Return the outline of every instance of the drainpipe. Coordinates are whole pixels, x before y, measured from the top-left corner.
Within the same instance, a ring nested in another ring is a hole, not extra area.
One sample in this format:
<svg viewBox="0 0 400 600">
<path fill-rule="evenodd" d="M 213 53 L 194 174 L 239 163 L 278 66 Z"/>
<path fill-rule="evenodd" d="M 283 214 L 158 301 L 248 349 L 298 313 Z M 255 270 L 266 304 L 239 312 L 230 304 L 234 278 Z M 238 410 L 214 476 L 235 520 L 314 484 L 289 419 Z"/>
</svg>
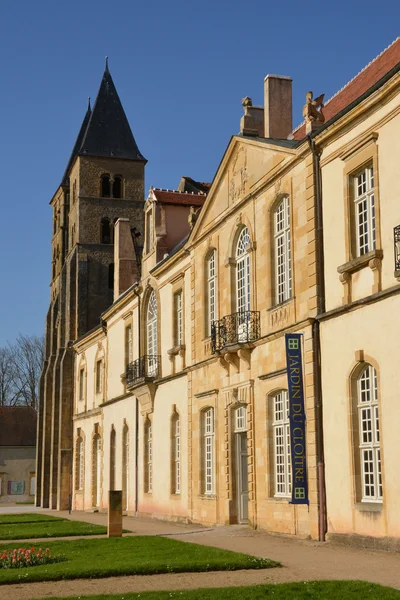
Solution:
<svg viewBox="0 0 400 600">
<path fill-rule="evenodd" d="M 135 428 L 135 516 L 138 517 L 138 500 L 139 496 L 138 491 L 138 461 L 139 439 L 139 402 L 136 396 L 136 405 Z M 141 288 L 137 285 L 133 290 L 138 299 L 138 356 L 140 359 L 140 351 L 141 347 L 140 332 L 141 331 L 140 324 L 140 294 Z"/>
<path fill-rule="evenodd" d="M 325 541 L 327 527 L 324 451 L 323 426 L 322 386 L 321 359 L 320 321 L 315 319 L 312 328 L 314 354 L 313 366 L 315 381 L 315 403 L 316 437 L 317 471 L 318 497 L 318 511 L 319 541 Z M 325 313 L 325 289 L 324 266 L 323 224 L 322 189 L 320 162 L 321 153 L 317 148 L 314 139 L 308 134 L 308 140 L 313 159 L 313 170 L 315 197 L 316 254 L 316 276 L 317 298 L 317 315 Z"/>
</svg>

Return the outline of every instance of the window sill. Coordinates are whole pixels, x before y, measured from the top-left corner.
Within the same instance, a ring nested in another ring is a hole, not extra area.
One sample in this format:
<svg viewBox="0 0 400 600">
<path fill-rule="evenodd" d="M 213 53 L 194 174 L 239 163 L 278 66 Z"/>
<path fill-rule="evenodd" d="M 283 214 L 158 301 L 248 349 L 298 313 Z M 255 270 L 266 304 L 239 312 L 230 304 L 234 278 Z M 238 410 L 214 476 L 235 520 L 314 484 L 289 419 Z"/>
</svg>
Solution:
<svg viewBox="0 0 400 600">
<path fill-rule="evenodd" d="M 382 260 L 383 256 L 383 251 L 380 249 L 376 249 L 374 250 L 354 259 L 347 262 L 339 266 L 337 270 L 339 274 L 349 273 L 350 274 L 359 270 L 369 265 L 370 261 L 374 259 Z"/>
<path fill-rule="evenodd" d="M 295 298 L 294 296 L 293 296 L 282 302 L 274 304 L 274 305 L 267 309 L 267 312 L 282 308 L 291 303 Z"/>
<path fill-rule="evenodd" d="M 267 498 L 267 501 L 270 503 L 277 503 L 275 502 L 281 503 L 285 503 L 289 504 L 291 500 L 291 496 L 275 496 Z"/>
<path fill-rule="evenodd" d="M 205 500 L 216 500 L 217 498 L 218 497 L 214 494 L 199 494 L 198 498 Z"/>
<path fill-rule="evenodd" d="M 376 502 L 360 502 L 355 504 L 355 509 L 361 512 L 382 512 L 383 508 L 383 504 L 380 500 Z"/>
</svg>

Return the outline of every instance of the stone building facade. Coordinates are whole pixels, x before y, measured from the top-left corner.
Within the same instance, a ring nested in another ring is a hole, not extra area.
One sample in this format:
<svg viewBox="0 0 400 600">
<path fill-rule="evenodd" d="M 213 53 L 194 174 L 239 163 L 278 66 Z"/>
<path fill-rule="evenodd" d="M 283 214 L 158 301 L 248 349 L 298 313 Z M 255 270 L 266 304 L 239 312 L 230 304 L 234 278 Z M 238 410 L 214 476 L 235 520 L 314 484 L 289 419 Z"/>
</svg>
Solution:
<svg viewBox="0 0 400 600">
<path fill-rule="evenodd" d="M 239 135 L 232 136 L 210 187 L 184 177 L 176 191 L 151 188 L 143 208 L 144 248 L 140 257 L 130 223 L 124 216 L 115 223 L 113 303 L 103 311 L 96 327 L 75 341 L 73 420 L 73 508 L 106 510 L 108 489 L 123 489 L 125 509 L 132 514 L 213 524 L 245 523 L 265 530 L 323 540 L 328 536 L 398 545 L 400 521 L 396 508 L 397 488 L 395 443 L 400 417 L 395 398 L 397 321 L 400 267 L 400 236 L 397 205 L 396 150 L 398 144 L 400 40 L 396 41 L 324 105 L 322 96 L 306 95 L 303 124 L 293 131 L 291 81 L 289 77 L 267 76 L 264 82 L 264 106 L 257 107 L 246 97 Z M 293 478 L 285 343 L 285 333 L 301 333 L 305 403 L 308 505 L 290 503 Z"/>
</svg>

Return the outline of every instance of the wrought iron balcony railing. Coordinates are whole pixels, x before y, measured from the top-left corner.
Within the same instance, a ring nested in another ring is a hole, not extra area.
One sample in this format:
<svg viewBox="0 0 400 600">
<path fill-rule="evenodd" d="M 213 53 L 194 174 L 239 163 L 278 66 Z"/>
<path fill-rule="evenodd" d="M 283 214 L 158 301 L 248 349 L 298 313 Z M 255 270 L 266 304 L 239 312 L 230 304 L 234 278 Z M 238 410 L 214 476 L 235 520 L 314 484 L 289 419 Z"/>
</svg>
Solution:
<svg viewBox="0 0 400 600">
<path fill-rule="evenodd" d="M 260 337 L 260 313 L 257 311 L 241 311 L 224 317 L 212 323 L 211 332 L 212 353 L 218 352 L 225 348 L 234 345 L 243 344 L 254 341 Z"/>
<path fill-rule="evenodd" d="M 144 355 L 126 366 L 126 384 L 129 388 L 142 379 L 147 380 L 155 379 L 159 373 L 160 357 L 155 355 Z"/>
<path fill-rule="evenodd" d="M 400 270 L 400 225 L 397 225 L 394 229 L 394 245 L 395 265 L 395 270 Z"/>
</svg>

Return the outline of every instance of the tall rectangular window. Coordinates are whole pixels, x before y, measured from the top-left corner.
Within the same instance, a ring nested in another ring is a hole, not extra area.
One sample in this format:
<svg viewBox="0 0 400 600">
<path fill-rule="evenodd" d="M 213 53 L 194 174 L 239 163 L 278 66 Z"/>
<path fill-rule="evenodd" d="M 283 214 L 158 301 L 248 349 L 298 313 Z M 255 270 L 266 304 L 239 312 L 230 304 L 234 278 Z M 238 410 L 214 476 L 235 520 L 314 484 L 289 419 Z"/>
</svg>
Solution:
<svg viewBox="0 0 400 600">
<path fill-rule="evenodd" d="M 146 493 L 152 493 L 152 424 L 148 419 L 145 425 L 145 489 Z"/>
<path fill-rule="evenodd" d="M 275 277 L 276 303 L 280 303 L 284 302 L 292 297 L 292 277 L 291 254 L 290 217 L 290 210 L 289 197 L 287 196 L 281 200 L 274 213 L 274 227 L 275 249 Z"/>
<path fill-rule="evenodd" d="M 353 178 L 354 186 L 355 218 L 357 256 L 361 256 L 375 249 L 376 247 L 376 229 L 375 208 L 374 185 L 374 177 L 373 166 L 365 167 L 358 175 Z"/>
<path fill-rule="evenodd" d="M 362 490 L 362 502 L 381 502 L 383 497 L 382 475 L 380 445 L 379 415 L 378 406 L 378 389 L 377 374 L 375 369 L 371 365 L 367 365 L 358 378 L 358 407 L 359 429 L 359 443 L 361 466 Z"/>
<path fill-rule="evenodd" d="M 101 394 L 103 390 L 103 364 L 102 360 L 98 360 L 96 363 L 96 394 Z"/>
<path fill-rule="evenodd" d="M 203 425 L 204 437 L 203 441 L 204 481 L 204 493 L 211 496 L 214 492 L 214 408 L 208 408 L 203 413 Z"/>
<path fill-rule="evenodd" d="M 84 447 L 83 438 L 79 437 L 76 444 L 76 490 L 83 490 L 84 480 Z"/>
<path fill-rule="evenodd" d="M 273 397 L 273 428 L 274 450 L 275 491 L 275 497 L 288 497 L 291 493 L 291 459 L 289 413 L 289 399 L 287 390 L 282 390 Z"/>
<path fill-rule="evenodd" d="M 217 320 L 217 304 L 216 300 L 217 286 L 216 261 L 216 250 L 213 250 L 209 256 L 207 262 L 207 308 L 208 312 L 207 319 L 207 333 L 210 337 L 211 333 L 211 328 L 213 321 Z"/>
<path fill-rule="evenodd" d="M 85 372 L 84 368 L 81 368 L 79 372 L 79 400 L 82 401 L 84 400 L 85 390 Z"/>
<path fill-rule="evenodd" d="M 173 471 L 172 475 L 173 479 L 172 484 L 172 488 L 173 493 L 178 494 L 180 493 L 180 484 L 181 482 L 180 477 L 181 473 L 180 464 L 180 458 L 181 454 L 180 449 L 180 420 L 179 415 L 175 414 L 172 420 L 172 465 Z"/>
<path fill-rule="evenodd" d="M 128 366 L 133 360 L 133 346 L 132 331 L 132 327 L 133 326 L 129 325 L 125 327 L 125 366 Z"/>
<path fill-rule="evenodd" d="M 174 294 L 174 346 L 183 345 L 183 318 L 182 295 L 182 289 L 180 291 Z"/>
<path fill-rule="evenodd" d="M 152 212 L 150 209 L 150 211 L 146 213 L 146 253 L 150 252 L 152 248 L 153 232 Z"/>
</svg>

